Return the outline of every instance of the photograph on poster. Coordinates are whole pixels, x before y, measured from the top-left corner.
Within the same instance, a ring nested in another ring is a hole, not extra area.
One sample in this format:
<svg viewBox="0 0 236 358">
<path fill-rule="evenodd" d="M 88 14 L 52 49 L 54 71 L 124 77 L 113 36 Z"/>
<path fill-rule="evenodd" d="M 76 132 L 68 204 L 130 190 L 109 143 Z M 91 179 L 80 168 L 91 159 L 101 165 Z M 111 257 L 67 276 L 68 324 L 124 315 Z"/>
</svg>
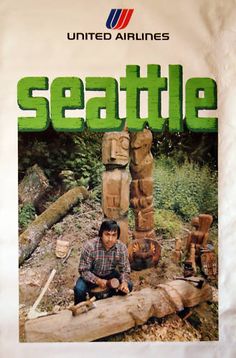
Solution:
<svg viewBox="0 0 236 358">
<path fill-rule="evenodd" d="M 93 356 L 134 357 L 144 354 L 150 358 L 165 354 L 183 357 L 234 356 L 236 339 L 235 302 L 235 240 L 234 236 L 236 199 L 235 170 L 235 115 L 235 55 L 235 1 L 176 0 L 116 1 L 76 0 L 32 3 L 28 0 L 7 2 L 3 0 L 0 10 L 1 59 L 0 63 L 1 85 L 0 129 L 1 207 L 0 213 L 1 263 L 0 282 L 1 286 L 0 355 L 12 357 L 61 357 Z"/>
<path fill-rule="evenodd" d="M 18 104 L 25 111 L 36 110 L 35 117 L 19 117 L 19 203 L 20 319 L 20 341 L 32 342 L 123 341 L 171 341 L 218 340 L 217 272 L 218 222 L 217 187 L 217 138 L 215 117 L 200 118 L 198 108 L 208 109 L 217 103 L 216 83 L 208 78 L 191 80 L 188 90 L 192 95 L 187 94 L 186 118 L 177 126 L 177 119 L 182 115 L 182 97 L 172 88 L 179 88 L 180 77 L 172 78 L 169 99 L 171 115 L 167 120 L 160 117 L 161 102 L 158 97 L 158 65 L 148 65 L 148 77 L 143 79 L 138 76 L 140 85 L 136 84 L 137 77 L 123 80 L 126 85 L 126 120 L 121 121 L 128 124 L 130 119 L 136 130 L 131 132 L 127 124 L 123 130 L 114 131 L 120 120 L 112 117 L 111 105 L 117 107 L 119 98 L 112 93 L 110 99 L 103 83 L 110 83 L 107 78 L 89 79 L 100 84 L 96 89 L 103 92 L 107 96 L 93 98 L 88 101 L 85 122 L 88 128 L 82 134 L 73 125 L 78 118 L 66 117 L 66 110 L 76 107 L 81 103 L 78 78 L 75 83 L 71 78 L 54 80 L 50 90 L 58 96 L 51 96 L 51 112 L 47 113 L 48 99 L 32 95 L 37 82 L 34 78 L 20 80 L 18 87 Z M 148 94 L 148 118 L 140 118 L 142 103 L 140 99 L 142 90 Z M 104 133 L 91 131 L 88 121 L 93 122 L 98 131 L 107 126 L 106 122 L 114 123 L 114 127 Z M 163 131 L 151 131 L 156 123 L 163 121 Z M 138 66 L 128 66 L 127 74 L 140 70 Z M 170 66 L 170 72 L 180 71 L 180 66 Z M 51 123 L 43 131 L 47 118 L 51 118 Z M 152 74 L 149 86 L 143 84 Z M 187 127 L 194 122 L 194 133 Z M 100 117 L 102 109 L 107 113 L 105 118 Z M 58 131 L 57 123 L 67 131 Z"/>
</svg>

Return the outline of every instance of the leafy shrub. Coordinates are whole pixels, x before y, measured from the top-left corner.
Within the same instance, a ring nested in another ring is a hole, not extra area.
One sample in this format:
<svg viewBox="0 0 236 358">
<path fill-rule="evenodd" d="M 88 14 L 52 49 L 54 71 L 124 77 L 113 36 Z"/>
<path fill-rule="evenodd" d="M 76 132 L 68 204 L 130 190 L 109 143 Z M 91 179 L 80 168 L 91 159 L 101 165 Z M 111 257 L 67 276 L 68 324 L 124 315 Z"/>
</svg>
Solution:
<svg viewBox="0 0 236 358">
<path fill-rule="evenodd" d="M 92 189 L 100 185 L 102 172 L 104 169 L 101 159 L 101 145 L 98 147 L 95 146 L 92 137 L 91 137 L 89 142 L 85 141 L 84 138 L 78 136 L 74 136 L 72 140 L 73 140 L 76 149 L 65 162 L 66 166 L 74 172 L 75 176 L 78 180 L 78 185 L 88 186 Z"/>
<path fill-rule="evenodd" d="M 173 211 L 162 209 L 157 209 L 155 212 L 154 217 L 154 221 L 156 232 L 164 237 L 162 238 L 174 238 L 182 233 L 183 225 L 181 220 Z"/>
<path fill-rule="evenodd" d="M 174 212 L 185 220 L 190 220 L 192 217 L 201 213 L 210 213 L 217 219 L 217 172 L 212 172 L 207 165 L 200 167 L 199 165 L 186 161 L 181 165 L 176 164 L 175 159 L 162 156 L 155 162 L 154 179 L 154 202 L 156 208 L 161 209 L 173 210 Z"/>
<path fill-rule="evenodd" d="M 57 235 L 61 235 L 63 231 L 63 228 L 61 223 L 56 223 L 53 227 L 54 230 Z"/>
<path fill-rule="evenodd" d="M 61 171 L 72 171 L 74 176 L 74 180 L 68 179 L 68 186 L 72 187 L 76 185 L 82 185 L 91 189 L 95 189 L 98 196 L 101 192 L 101 174 L 104 169 L 101 160 L 101 146 L 102 134 L 86 131 L 82 133 L 58 133 L 52 130 L 41 133 L 19 133 L 19 179 L 21 180 L 26 172 L 27 168 L 37 163 L 45 172 L 49 179 L 51 184 L 54 186 L 60 183 L 59 175 Z"/>
<path fill-rule="evenodd" d="M 32 204 L 28 203 L 29 204 L 26 204 L 21 207 L 19 207 L 19 226 L 23 229 L 25 229 L 29 224 L 32 220 L 34 220 L 36 213 L 34 206 Z"/>
</svg>

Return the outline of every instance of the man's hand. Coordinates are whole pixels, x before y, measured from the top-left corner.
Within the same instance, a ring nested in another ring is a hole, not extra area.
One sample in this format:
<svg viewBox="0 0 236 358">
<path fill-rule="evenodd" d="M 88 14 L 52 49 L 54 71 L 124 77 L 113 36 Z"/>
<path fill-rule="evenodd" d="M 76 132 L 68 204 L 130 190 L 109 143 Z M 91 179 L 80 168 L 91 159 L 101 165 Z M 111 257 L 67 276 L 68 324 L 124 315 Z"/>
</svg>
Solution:
<svg viewBox="0 0 236 358">
<path fill-rule="evenodd" d="M 101 288 L 105 289 L 107 286 L 107 280 L 99 278 L 96 279 L 96 284 Z"/>
<path fill-rule="evenodd" d="M 125 281 L 121 283 L 118 289 L 123 292 L 127 294 L 129 293 L 129 290 L 127 282 L 125 282 Z"/>
</svg>

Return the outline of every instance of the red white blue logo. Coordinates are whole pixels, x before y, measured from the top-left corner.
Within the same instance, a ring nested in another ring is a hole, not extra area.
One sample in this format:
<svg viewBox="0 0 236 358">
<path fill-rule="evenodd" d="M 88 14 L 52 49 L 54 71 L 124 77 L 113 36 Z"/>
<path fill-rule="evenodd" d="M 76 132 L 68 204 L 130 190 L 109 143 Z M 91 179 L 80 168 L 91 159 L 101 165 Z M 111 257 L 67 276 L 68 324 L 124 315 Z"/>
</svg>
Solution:
<svg viewBox="0 0 236 358">
<path fill-rule="evenodd" d="M 112 9 L 108 17 L 106 24 L 106 26 L 108 29 L 112 29 L 119 30 L 126 28 L 129 23 L 134 10 L 135 9 Z"/>
</svg>

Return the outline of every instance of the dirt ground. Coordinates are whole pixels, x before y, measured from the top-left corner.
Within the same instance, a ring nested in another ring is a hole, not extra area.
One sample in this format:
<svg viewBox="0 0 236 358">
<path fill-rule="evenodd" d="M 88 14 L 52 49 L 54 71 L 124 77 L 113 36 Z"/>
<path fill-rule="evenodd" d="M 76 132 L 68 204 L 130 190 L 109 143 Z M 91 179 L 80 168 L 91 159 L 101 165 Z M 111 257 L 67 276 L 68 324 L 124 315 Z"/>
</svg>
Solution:
<svg viewBox="0 0 236 358">
<path fill-rule="evenodd" d="M 19 289 L 20 303 L 19 307 L 20 327 L 20 341 L 25 342 L 24 327 L 25 321 L 30 308 L 35 302 L 53 269 L 56 269 L 56 274 L 38 308 L 41 312 L 57 312 L 66 308 L 73 303 L 73 288 L 78 275 L 78 263 L 82 246 L 85 241 L 96 236 L 102 219 L 101 205 L 92 200 L 88 200 L 67 214 L 61 222 L 54 225 L 46 234 L 38 247 L 27 261 L 19 268 Z M 218 312 L 216 283 L 211 282 L 214 292 L 214 302 L 210 304 L 205 303 L 191 309 L 192 314 L 184 321 L 176 314 L 159 319 L 152 318 L 143 326 L 133 328 L 125 332 L 101 339 L 100 341 L 175 341 L 218 341 Z M 171 280 L 176 276 L 182 276 L 182 267 L 172 262 L 171 257 L 174 247 L 174 239 L 164 240 L 159 236 L 158 239 L 162 249 L 161 258 L 156 268 L 151 268 L 140 271 L 132 271 L 131 276 L 135 291 L 148 287 L 156 288 L 158 284 Z M 66 239 L 70 242 L 70 255 L 64 263 L 62 259 L 57 258 L 55 254 L 56 242 L 57 238 Z M 186 235 L 183 231 L 183 240 Z"/>
</svg>

